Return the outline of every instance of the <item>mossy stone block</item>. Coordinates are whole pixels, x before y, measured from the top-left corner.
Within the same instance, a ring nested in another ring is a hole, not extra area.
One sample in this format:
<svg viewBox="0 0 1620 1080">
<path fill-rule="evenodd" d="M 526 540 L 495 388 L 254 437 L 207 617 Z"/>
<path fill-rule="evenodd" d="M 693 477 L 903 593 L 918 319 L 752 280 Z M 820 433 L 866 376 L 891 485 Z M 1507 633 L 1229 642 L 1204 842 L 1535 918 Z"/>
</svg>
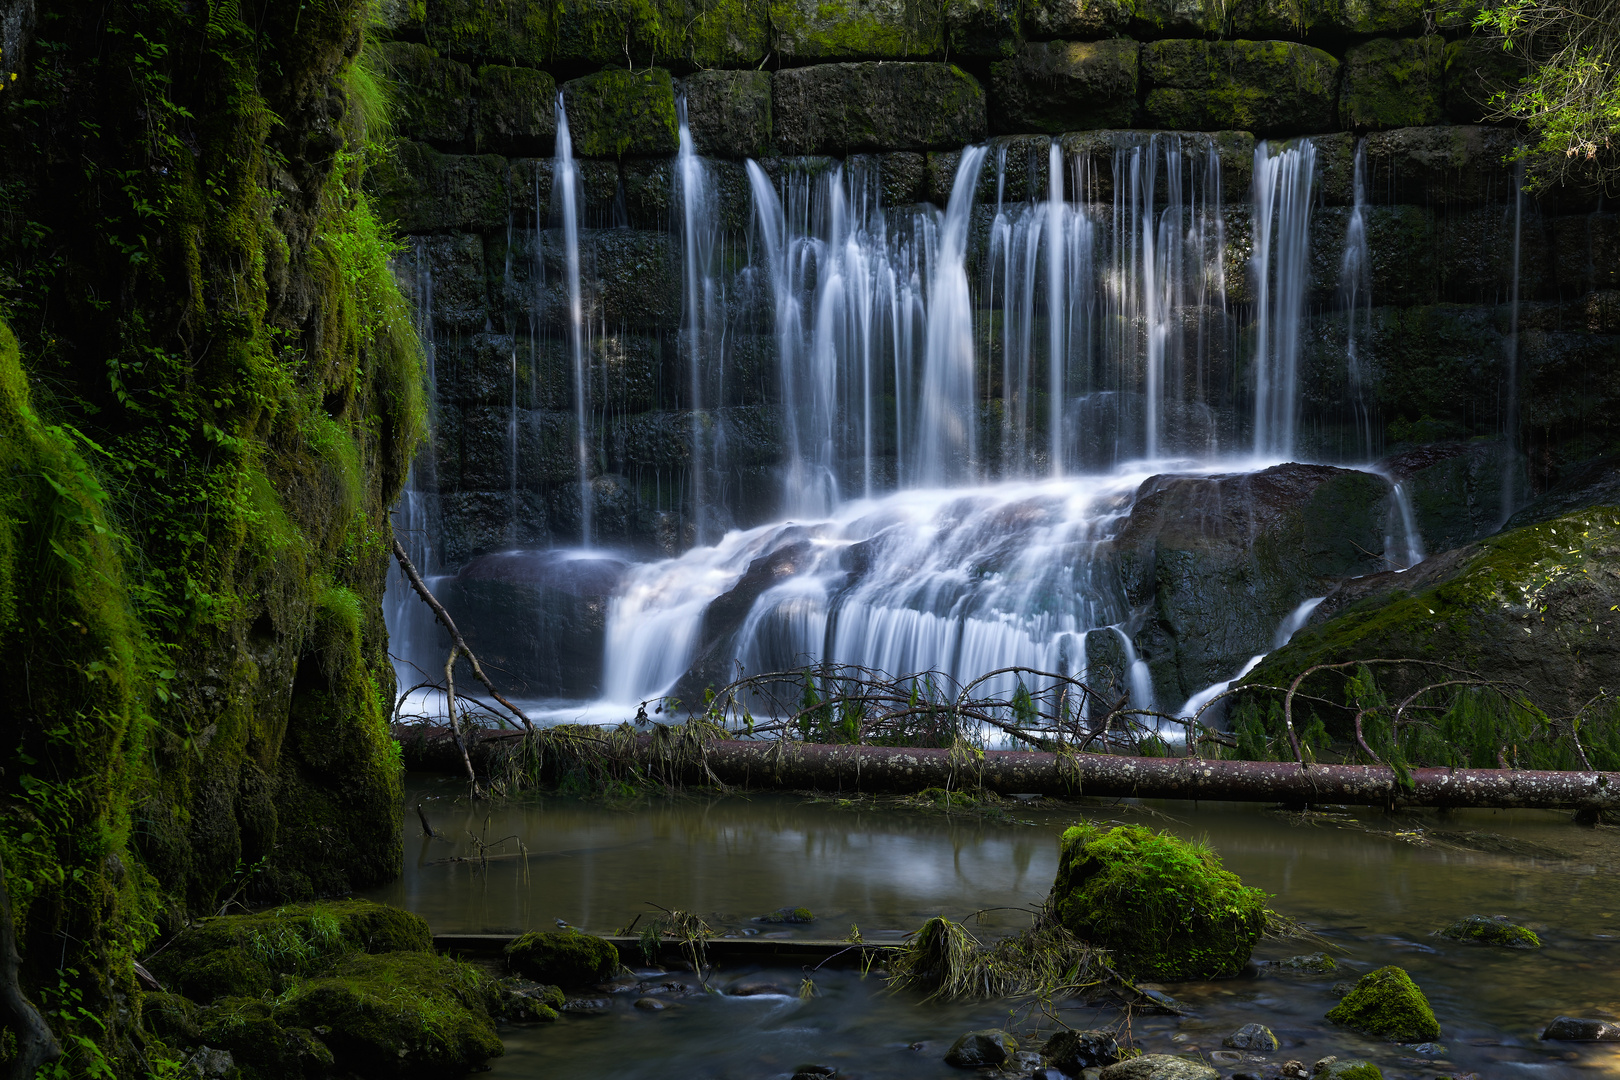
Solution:
<svg viewBox="0 0 1620 1080">
<path fill-rule="evenodd" d="M 1094 42 L 1054 42 L 1026 44 L 1015 57 L 991 65 L 991 122 L 997 130 L 1008 132 L 1043 132 L 1055 134 L 1070 130 L 1130 126 L 1136 107 L 1139 44 L 1127 37 Z"/>
<path fill-rule="evenodd" d="M 1541 948 L 1542 944 L 1538 936 L 1532 930 L 1514 923 L 1503 917 L 1491 917 L 1480 915 L 1471 915 L 1454 923 L 1439 932 L 1441 936 L 1455 941 L 1477 943 L 1515 949 L 1531 950 Z"/>
<path fill-rule="evenodd" d="M 1390 34 L 1413 30 L 1422 26 L 1431 7 L 1425 0 L 1337 0 L 1329 9 L 1328 28 L 1351 34 Z"/>
<path fill-rule="evenodd" d="M 1021 32 L 1023 5 L 1013 0 L 946 0 L 943 6 L 944 28 L 950 56 L 998 59 L 1012 56 L 1017 52 L 1022 38 Z"/>
<path fill-rule="evenodd" d="M 696 153 L 707 157 L 735 158 L 760 157 L 768 152 L 772 139 L 772 74 L 765 71 L 746 70 L 742 71 L 710 70 L 695 73 L 682 80 L 680 86 L 685 95 L 688 126 Z"/>
<path fill-rule="evenodd" d="M 1131 24 L 1134 5 L 1116 0 L 1028 0 L 1022 12 L 1021 28 L 1027 40 L 1082 40 L 1099 38 L 1127 29 Z"/>
<path fill-rule="evenodd" d="M 1387 965 L 1363 976 L 1341 1002 L 1326 1014 L 1327 1019 L 1371 1036 L 1395 1042 L 1414 1042 L 1440 1037 L 1441 1028 L 1425 996 L 1402 968 Z"/>
<path fill-rule="evenodd" d="M 556 83 L 549 74 L 534 69 L 487 64 L 478 70 L 478 99 L 474 143 L 478 150 L 510 155 L 551 152 L 556 132 Z"/>
<path fill-rule="evenodd" d="M 508 168 L 506 160 L 496 155 L 444 154 L 423 143 L 400 139 L 394 154 L 367 177 L 377 195 L 376 206 L 381 219 L 395 223 L 400 231 L 408 233 L 458 231 L 476 232 L 504 228 L 508 209 Z"/>
<path fill-rule="evenodd" d="M 534 0 L 431 0 L 426 13 L 426 38 L 450 56 L 531 66 L 549 63 L 557 53 L 559 16 L 567 17 L 568 7 L 539 3 Z"/>
<path fill-rule="evenodd" d="M 206 1045 L 228 1051 L 243 1070 L 244 1080 L 280 1080 L 284 1078 L 316 1078 L 328 1076 L 334 1063 L 334 1054 L 308 1027 L 284 1027 L 273 1018 L 273 1005 L 260 999 L 226 998 L 201 1011 L 199 1037 Z"/>
<path fill-rule="evenodd" d="M 473 966 L 425 952 L 351 955 L 329 975 L 301 982 L 274 1010 L 273 1018 L 281 1027 L 315 1029 L 334 1056 L 338 1068 L 371 1077 L 402 1077 L 455 1074 L 477 1069 L 504 1052 L 489 1015 L 499 1007 L 499 993 L 493 981 Z"/>
<path fill-rule="evenodd" d="M 563 97 L 575 155 L 586 157 L 616 157 L 626 155 L 668 155 L 679 149 L 673 78 L 666 69 L 655 68 L 636 71 L 610 69 L 563 84 Z"/>
<path fill-rule="evenodd" d="M 1445 43 L 1439 36 L 1434 35 L 1411 39 L 1377 38 L 1351 48 L 1345 53 L 1340 101 L 1340 123 L 1359 129 L 1383 129 L 1434 124 L 1441 119 Z"/>
<path fill-rule="evenodd" d="M 786 61 L 887 60 L 929 58 L 943 52 L 944 26 L 936 7 L 911 0 L 769 0 L 769 14 L 778 54 Z"/>
<path fill-rule="evenodd" d="M 466 140 L 470 130 L 473 93 L 473 76 L 467 65 L 441 57 L 426 45 L 404 42 L 384 42 L 376 46 L 386 69 L 397 85 L 395 122 L 396 130 L 404 137 L 448 144 L 460 144 Z"/>
<path fill-rule="evenodd" d="M 427 0 L 374 0 L 370 15 L 377 25 L 400 38 L 413 37 L 425 31 L 427 15 Z"/>
<path fill-rule="evenodd" d="M 612 977 L 619 968 L 619 955 L 616 946 L 602 938 L 575 931 L 558 932 L 530 932 L 513 941 L 506 949 L 508 964 L 518 973 L 541 982 L 568 987 L 585 985 Z"/>
<path fill-rule="evenodd" d="M 1148 43 L 1142 47 L 1141 75 L 1150 88 L 1143 106 L 1148 126 L 1182 130 L 1245 130 L 1264 135 L 1320 132 L 1332 129 L 1340 62 L 1326 52 L 1293 41 L 1216 41 L 1176 39 Z"/>
<path fill-rule="evenodd" d="M 784 154 L 844 154 L 868 151 L 923 150 L 957 147 L 986 137 L 985 96 L 977 79 L 953 65 L 926 63 L 823 64 L 777 72 L 774 77 L 774 123 L 777 142 Z"/>
<path fill-rule="evenodd" d="M 1131 6 L 1134 17 L 1130 22 L 1131 28 L 1142 32 L 1141 36 L 1148 37 L 1191 35 L 1213 35 L 1223 32 L 1227 20 L 1218 0 L 1139 0 Z"/>
<path fill-rule="evenodd" d="M 1478 124 L 1494 111 L 1497 96 L 1515 88 L 1528 73 L 1523 50 L 1510 51 L 1483 37 L 1468 36 L 1447 44 L 1444 55 L 1444 110 L 1448 119 L 1457 124 Z"/>
<path fill-rule="evenodd" d="M 1511 160 L 1519 136 L 1510 130 L 1488 126 L 1441 125 L 1422 127 L 1407 127 L 1371 133 L 1367 138 L 1366 149 L 1370 188 L 1391 203 L 1425 206 L 1456 206 L 1500 201 L 1512 191 L 1513 166 Z"/>
<path fill-rule="evenodd" d="M 684 0 L 681 25 L 684 30 L 684 40 L 678 56 L 701 68 L 756 67 L 772 52 L 768 0 Z"/>
<path fill-rule="evenodd" d="M 1112 951 L 1119 969 L 1132 977 L 1177 980 L 1233 976 L 1242 970 L 1264 928 L 1264 893 L 1244 886 L 1236 875 L 1222 868 L 1219 857 L 1205 847 L 1135 825 L 1107 829 L 1084 822 L 1064 831 L 1052 894 L 1058 918 L 1072 934 Z"/>
</svg>

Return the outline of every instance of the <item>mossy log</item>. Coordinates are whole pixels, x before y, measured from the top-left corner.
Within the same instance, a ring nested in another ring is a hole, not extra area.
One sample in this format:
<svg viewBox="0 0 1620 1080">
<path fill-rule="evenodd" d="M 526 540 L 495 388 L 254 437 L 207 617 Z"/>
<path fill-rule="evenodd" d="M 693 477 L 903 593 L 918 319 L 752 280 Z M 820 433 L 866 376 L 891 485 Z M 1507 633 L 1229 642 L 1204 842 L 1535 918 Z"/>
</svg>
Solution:
<svg viewBox="0 0 1620 1080">
<path fill-rule="evenodd" d="M 634 741 L 631 752 L 641 763 L 691 784 L 721 783 L 749 788 L 856 790 L 871 793 L 909 793 L 934 788 L 1037 794 L 1059 797 L 1096 796 L 1412 807 L 1573 809 L 1595 811 L 1620 809 L 1620 773 L 1428 768 L 1410 769 L 1408 783 L 1389 767 L 1144 757 L 1026 751 L 970 751 L 747 740 L 716 740 L 705 744 L 702 761 L 668 761 L 661 744 L 648 736 Z M 464 767 L 447 728 L 396 726 L 408 768 L 460 772 Z M 488 773 L 520 745 L 521 733 L 476 733 L 469 752 L 475 767 Z"/>
</svg>

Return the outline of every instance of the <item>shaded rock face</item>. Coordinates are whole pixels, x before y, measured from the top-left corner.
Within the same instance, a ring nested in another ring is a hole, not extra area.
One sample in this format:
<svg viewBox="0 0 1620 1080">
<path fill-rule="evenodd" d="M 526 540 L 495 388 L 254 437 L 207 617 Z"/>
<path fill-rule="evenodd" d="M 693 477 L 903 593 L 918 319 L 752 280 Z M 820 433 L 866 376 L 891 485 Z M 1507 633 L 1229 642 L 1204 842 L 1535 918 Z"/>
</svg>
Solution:
<svg viewBox="0 0 1620 1080">
<path fill-rule="evenodd" d="M 839 154 L 883 150 L 922 150 L 952 148 L 984 138 L 987 124 L 983 91 L 976 79 L 950 64 L 831 64 L 780 71 L 775 76 L 773 122 L 777 143 L 788 154 Z"/>
<path fill-rule="evenodd" d="M 472 559 L 453 579 L 436 585 L 436 595 L 445 604 L 488 675 L 508 695 L 590 697 L 598 695 L 608 602 L 629 563 L 611 556 L 567 550 L 508 551 Z M 468 693 L 480 694 L 478 687 L 467 685 Z"/>
</svg>

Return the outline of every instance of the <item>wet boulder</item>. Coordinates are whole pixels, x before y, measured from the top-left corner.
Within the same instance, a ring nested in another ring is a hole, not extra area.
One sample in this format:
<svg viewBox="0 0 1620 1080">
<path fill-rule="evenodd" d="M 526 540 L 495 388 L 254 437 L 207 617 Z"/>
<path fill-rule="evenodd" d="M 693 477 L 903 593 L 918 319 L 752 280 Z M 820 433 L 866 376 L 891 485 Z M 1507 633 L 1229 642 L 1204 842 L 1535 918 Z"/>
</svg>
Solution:
<svg viewBox="0 0 1620 1080">
<path fill-rule="evenodd" d="M 1270 961 L 1261 961 L 1256 965 L 1260 972 L 1269 975 L 1308 975 L 1331 974 L 1337 970 L 1337 960 L 1323 952 L 1303 954 Z"/>
<path fill-rule="evenodd" d="M 1223 1046 L 1235 1049 L 1269 1052 L 1279 1049 L 1280 1043 L 1274 1033 L 1267 1026 L 1257 1023 L 1249 1023 L 1223 1038 Z"/>
<path fill-rule="evenodd" d="M 1541 941 L 1534 931 L 1514 923 L 1502 916 L 1471 915 L 1455 922 L 1440 931 L 1440 936 L 1456 941 L 1492 945 L 1506 948 L 1527 950 L 1541 948 Z"/>
<path fill-rule="evenodd" d="M 1416 1042 L 1436 1038 L 1441 1034 L 1440 1026 L 1425 996 L 1402 968 L 1387 966 L 1363 975 L 1341 1002 L 1326 1014 L 1328 1020 L 1374 1037 L 1394 1042 Z"/>
<path fill-rule="evenodd" d="M 1620 1042 L 1620 1024 L 1602 1020 L 1561 1016 L 1550 1023 L 1541 1035 L 1542 1040 L 1593 1042 Z"/>
<path fill-rule="evenodd" d="M 1384 1080 L 1381 1071 L 1372 1063 L 1363 1059 L 1342 1059 L 1335 1057 L 1329 1057 L 1316 1062 L 1312 1072 L 1312 1080 Z"/>
<path fill-rule="evenodd" d="M 1013 1060 L 1018 1051 L 1017 1041 L 1009 1034 L 1003 1030 L 990 1029 L 967 1032 L 956 1039 L 945 1055 L 945 1063 L 961 1068 L 997 1068 Z"/>
<path fill-rule="evenodd" d="M 1064 1030 L 1053 1035 L 1041 1046 L 1041 1056 L 1054 1067 L 1069 1076 L 1078 1077 L 1087 1069 L 1105 1067 L 1119 1060 L 1120 1051 L 1115 1034 L 1105 1030 Z"/>
<path fill-rule="evenodd" d="M 410 1077 L 428 1075 L 451 1075 L 480 1068 L 504 1052 L 490 1016 L 499 1006 L 499 994 L 494 982 L 473 966 L 428 953 L 352 954 L 327 975 L 303 981 L 275 1006 L 270 1018 L 284 1029 L 302 1028 L 314 1032 L 331 1052 L 337 1068 L 369 1077 Z"/>
<path fill-rule="evenodd" d="M 1220 1074 L 1217 1070 L 1195 1059 L 1163 1054 L 1146 1054 L 1110 1065 L 1101 1071 L 1100 1080 L 1219 1080 Z"/>
<path fill-rule="evenodd" d="M 572 930 L 560 932 L 528 932 L 506 947 L 508 965 L 518 973 L 541 982 L 569 987 L 593 984 L 612 977 L 619 969 L 620 963 L 617 948 L 605 939 Z"/>
<path fill-rule="evenodd" d="M 1059 866 L 1052 892 L 1055 912 L 1065 928 L 1081 939 L 1112 951 L 1117 968 L 1133 978 L 1179 980 L 1236 976 L 1243 969 L 1264 928 L 1264 893 L 1244 886 L 1238 876 L 1223 869 L 1219 858 L 1206 847 L 1132 824 L 1107 830 L 1085 822 L 1068 829 L 1062 836 Z"/>
</svg>

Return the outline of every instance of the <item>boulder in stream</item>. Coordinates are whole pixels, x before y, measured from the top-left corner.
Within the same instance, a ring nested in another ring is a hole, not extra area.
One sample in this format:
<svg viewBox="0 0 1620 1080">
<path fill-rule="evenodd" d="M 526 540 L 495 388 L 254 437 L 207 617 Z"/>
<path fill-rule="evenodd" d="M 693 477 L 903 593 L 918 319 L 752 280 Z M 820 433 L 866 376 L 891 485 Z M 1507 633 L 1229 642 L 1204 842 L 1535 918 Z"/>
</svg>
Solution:
<svg viewBox="0 0 1620 1080">
<path fill-rule="evenodd" d="M 1336 1007 L 1325 1014 L 1328 1020 L 1372 1036 L 1394 1042 L 1415 1042 L 1436 1038 L 1441 1034 L 1440 1026 L 1425 996 L 1402 968 L 1387 966 L 1364 975 Z"/>
<path fill-rule="evenodd" d="M 1560 1016 L 1550 1023 L 1540 1036 L 1544 1040 L 1593 1042 L 1620 1042 L 1620 1024 L 1597 1019 Z"/>
<path fill-rule="evenodd" d="M 1514 923 L 1502 916 L 1470 915 L 1439 931 L 1440 936 L 1460 942 L 1469 942 L 1515 949 L 1538 949 L 1542 947 L 1539 937 L 1530 929 Z"/>
<path fill-rule="evenodd" d="M 1280 1043 L 1274 1033 L 1267 1026 L 1257 1023 L 1251 1023 L 1243 1026 L 1224 1038 L 1222 1044 L 1228 1048 L 1269 1052 L 1279 1049 Z"/>
<path fill-rule="evenodd" d="M 1370 1062 L 1362 1059 L 1355 1059 L 1331 1057 L 1316 1061 L 1312 1074 L 1312 1080 L 1383 1080 L 1381 1071 Z"/>
<path fill-rule="evenodd" d="M 1256 966 L 1263 974 L 1293 976 L 1327 974 L 1333 974 L 1337 969 L 1337 960 L 1323 952 L 1310 953 L 1268 961 L 1259 961 Z"/>
<path fill-rule="evenodd" d="M 506 953 L 509 966 L 518 973 L 541 982 L 567 986 L 580 986 L 593 984 L 612 977 L 621 965 L 615 945 L 605 939 L 572 930 L 560 932 L 528 932 L 507 945 Z"/>
<path fill-rule="evenodd" d="M 998 1067 L 1012 1060 L 1018 1049 L 1017 1041 L 1007 1032 L 996 1029 L 969 1031 L 957 1038 L 943 1058 L 947 1064 L 963 1068 Z"/>
<path fill-rule="evenodd" d="M 1265 926 L 1264 893 L 1244 886 L 1238 876 L 1222 868 L 1220 860 L 1209 848 L 1133 824 L 1107 829 L 1089 822 L 1066 829 L 1062 837 L 1059 867 L 1052 892 L 1056 914 L 1064 927 L 1078 938 L 1112 950 L 1117 968 L 1132 977 L 1176 980 L 1230 977 L 1242 971 Z"/>
<path fill-rule="evenodd" d="M 1219 1080 L 1220 1074 L 1217 1070 L 1199 1061 L 1189 1058 L 1163 1054 L 1148 1054 L 1125 1060 L 1104 1068 L 1101 1072 L 1101 1080 Z"/>
<path fill-rule="evenodd" d="M 1041 1054 L 1051 1066 L 1070 1076 L 1080 1076 L 1083 1071 L 1089 1068 L 1105 1067 L 1119 1060 L 1120 1051 L 1115 1035 L 1107 1030 L 1066 1030 L 1055 1033 L 1041 1046 Z"/>
</svg>

